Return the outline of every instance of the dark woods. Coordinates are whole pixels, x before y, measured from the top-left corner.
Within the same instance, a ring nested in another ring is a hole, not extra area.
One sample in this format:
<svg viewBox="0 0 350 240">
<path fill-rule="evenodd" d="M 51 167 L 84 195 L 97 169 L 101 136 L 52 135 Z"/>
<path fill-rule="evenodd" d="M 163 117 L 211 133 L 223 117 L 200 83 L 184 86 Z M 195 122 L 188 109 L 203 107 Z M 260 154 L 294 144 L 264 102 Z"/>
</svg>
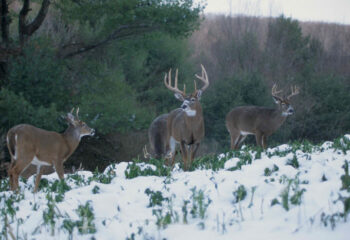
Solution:
<svg viewBox="0 0 350 240">
<path fill-rule="evenodd" d="M 20 123 L 28 123 L 48 130 L 61 131 L 66 127 L 63 118 L 59 117 L 75 106 L 79 106 L 81 110 L 80 116 L 99 133 L 97 137 L 83 140 L 77 151 L 67 163 L 66 167 L 77 166 L 83 161 L 83 167 L 93 170 L 99 165 L 99 170 L 114 161 L 128 161 L 142 152 L 142 147 L 147 141 L 146 133 L 150 122 L 157 116 L 178 107 L 178 103 L 163 85 L 164 74 L 171 68 L 179 68 L 179 79 L 191 88 L 195 74 L 201 63 L 206 67 L 211 85 L 203 95 L 202 102 L 206 131 L 203 151 L 222 151 L 229 148 L 229 136 L 225 126 L 225 115 L 235 106 L 246 105 L 273 106 L 270 90 L 274 82 L 281 86 L 299 85 L 301 92 L 293 101 L 295 112 L 269 140 L 272 145 L 295 140 L 306 139 L 316 142 L 331 139 L 350 131 L 350 27 L 333 24 L 301 23 L 283 16 L 273 19 L 264 18 L 208 16 L 203 20 L 201 16 L 202 6 L 195 6 L 192 1 L 128 0 L 119 1 L 111 0 L 101 2 L 82 0 L 75 1 L 65 0 L 52 4 L 48 1 L 34 2 L 27 0 L 22 2 L 1 0 L 0 15 L 1 36 L 0 51 L 0 127 L 2 135 L 11 127 Z M 3 151 L 0 158 L 1 164 L 9 160 L 7 154 Z M 283 93 L 288 94 L 291 89 L 285 88 Z M 3 141 L 1 147 L 6 148 Z"/>
</svg>

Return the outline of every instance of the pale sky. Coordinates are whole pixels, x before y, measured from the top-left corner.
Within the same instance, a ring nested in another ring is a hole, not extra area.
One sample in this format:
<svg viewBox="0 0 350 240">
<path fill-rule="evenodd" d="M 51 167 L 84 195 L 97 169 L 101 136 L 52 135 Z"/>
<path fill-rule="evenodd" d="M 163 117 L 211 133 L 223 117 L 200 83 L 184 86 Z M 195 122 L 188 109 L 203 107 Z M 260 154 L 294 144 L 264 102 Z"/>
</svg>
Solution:
<svg viewBox="0 0 350 240">
<path fill-rule="evenodd" d="M 203 1 L 208 3 L 204 13 L 221 13 L 234 15 L 239 14 L 259 16 L 278 16 L 283 13 L 286 17 L 291 17 L 303 21 L 319 21 L 346 24 L 350 24 L 350 0 L 197 0 L 198 2 Z"/>
</svg>

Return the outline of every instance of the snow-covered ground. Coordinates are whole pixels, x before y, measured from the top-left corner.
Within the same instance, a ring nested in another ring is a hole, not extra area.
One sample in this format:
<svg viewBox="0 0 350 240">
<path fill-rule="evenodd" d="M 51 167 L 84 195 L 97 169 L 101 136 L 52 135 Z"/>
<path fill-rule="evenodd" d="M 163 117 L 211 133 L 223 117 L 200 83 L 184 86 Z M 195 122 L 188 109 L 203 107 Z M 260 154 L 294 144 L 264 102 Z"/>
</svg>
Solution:
<svg viewBox="0 0 350 240">
<path fill-rule="evenodd" d="M 5 190 L 6 182 L 2 180 L 0 196 L 0 223 L 1 239 L 13 238 L 22 239 L 171 239 L 279 239 L 317 240 L 328 239 L 346 240 L 350 239 L 350 222 L 346 220 L 346 203 L 350 209 L 350 186 L 346 185 L 345 162 L 350 162 L 350 134 L 334 142 L 326 142 L 320 146 L 302 145 L 284 145 L 259 153 L 246 148 L 238 152 L 222 154 L 209 164 L 199 165 L 195 171 L 183 172 L 178 165 L 171 171 L 164 167 L 141 163 L 122 163 L 106 168 L 104 175 L 85 171 L 65 175 L 65 184 L 58 181 L 56 173 L 43 177 L 41 190 L 36 194 L 32 194 L 34 177 L 30 178 L 26 183 L 20 182 L 21 190 L 17 195 Z M 216 170 L 208 169 L 211 165 Z"/>
</svg>

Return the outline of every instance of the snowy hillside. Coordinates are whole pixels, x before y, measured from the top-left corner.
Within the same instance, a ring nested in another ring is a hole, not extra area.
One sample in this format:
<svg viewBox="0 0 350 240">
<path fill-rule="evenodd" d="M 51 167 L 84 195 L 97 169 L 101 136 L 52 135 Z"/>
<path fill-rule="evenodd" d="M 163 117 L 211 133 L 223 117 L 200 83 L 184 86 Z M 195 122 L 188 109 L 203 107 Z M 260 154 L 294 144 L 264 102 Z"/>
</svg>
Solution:
<svg viewBox="0 0 350 240">
<path fill-rule="evenodd" d="M 20 182 L 21 190 L 18 195 L 9 192 L 7 180 L 2 181 L 0 187 L 0 223 L 1 239 L 78 239 L 219 239 L 299 239 L 316 240 L 329 239 L 345 240 L 350 238 L 350 222 L 346 218 L 350 210 L 350 182 L 347 163 L 350 163 L 350 134 L 333 142 L 326 142 L 319 146 L 304 144 L 283 145 L 263 152 L 257 152 L 247 148 L 218 156 L 209 156 L 196 161 L 194 171 L 183 172 L 178 164 L 172 171 L 160 164 L 122 163 L 109 167 L 104 174 L 93 173 L 85 171 L 65 175 L 65 182 L 59 182 L 56 173 L 42 178 L 40 191 L 36 194 L 32 194 L 34 177 L 30 178 L 26 183 Z"/>
</svg>

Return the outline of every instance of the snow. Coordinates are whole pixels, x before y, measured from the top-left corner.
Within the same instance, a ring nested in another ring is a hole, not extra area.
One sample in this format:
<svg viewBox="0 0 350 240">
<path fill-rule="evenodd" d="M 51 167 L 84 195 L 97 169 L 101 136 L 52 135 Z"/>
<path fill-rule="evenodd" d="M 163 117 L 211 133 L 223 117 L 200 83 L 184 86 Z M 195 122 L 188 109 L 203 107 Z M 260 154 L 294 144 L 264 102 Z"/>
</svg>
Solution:
<svg viewBox="0 0 350 240">
<path fill-rule="evenodd" d="M 142 239 L 256 239 L 297 239 L 318 240 L 327 239 L 348 240 L 350 233 L 350 221 L 336 220 L 334 230 L 329 222 L 321 221 L 326 217 L 330 218 L 338 213 L 344 213 L 344 205 L 339 198 L 349 198 L 350 193 L 342 189 L 341 175 L 344 175 L 344 163 L 349 160 L 350 150 L 343 151 L 334 149 L 332 142 L 326 142 L 319 146 L 313 146 L 311 152 L 305 152 L 300 148 L 294 151 L 292 146 L 284 144 L 275 148 L 269 148 L 256 158 L 258 154 L 245 147 L 243 151 L 248 151 L 253 161 L 237 167 L 241 160 L 238 155 L 228 158 L 229 154 L 219 154 L 218 161 L 225 160 L 224 167 L 216 171 L 209 169 L 199 169 L 189 172 L 183 172 L 178 163 L 168 176 L 139 176 L 128 180 L 125 172 L 129 170 L 130 163 L 125 162 L 109 166 L 103 174 L 112 178 L 109 184 L 104 184 L 93 178 L 94 174 L 88 171 L 81 171 L 74 174 L 65 174 L 65 182 L 72 188 L 65 192 L 63 201 L 54 202 L 53 232 L 49 223 L 45 223 L 43 216 L 49 209 L 47 196 L 58 196 L 47 188 L 43 188 L 37 193 L 33 195 L 34 175 L 26 183 L 20 182 L 21 189 L 18 195 L 19 200 L 12 203 L 16 209 L 13 217 L 7 212 L 7 220 L 17 239 L 69 239 L 69 231 L 62 227 L 65 220 L 78 221 L 82 218 L 77 211 L 78 207 L 89 203 L 94 215 L 93 223 L 96 228 L 96 233 L 80 234 L 77 227 L 73 228 L 72 239 Z M 6 230 L 4 213 L 8 207 L 4 201 L 17 195 L 9 191 L 2 191 L 0 195 L 0 209 L 4 209 L 0 218 L 0 231 Z M 146 189 L 154 194 L 160 192 L 163 200 L 151 206 L 151 196 L 146 193 Z M 157 167 L 151 164 L 139 163 L 140 170 L 151 169 L 156 172 Z M 168 212 L 170 221 L 157 227 L 157 211 L 159 220 L 161 216 L 163 221 Z M 247 195 L 241 201 L 237 200 L 237 195 L 243 185 Z M 283 207 L 283 195 L 289 189 L 288 210 Z M 291 199 L 297 192 L 301 193 L 300 204 L 293 204 Z M 56 173 L 42 177 L 52 184 L 57 178 Z M 339 141 L 343 146 L 348 147 L 347 143 L 350 139 L 350 135 L 346 135 Z M 297 159 L 300 167 L 296 168 L 289 164 L 293 159 Z M 82 226 L 87 227 L 87 219 Z M 270 204 L 277 200 L 277 204 Z"/>
</svg>

